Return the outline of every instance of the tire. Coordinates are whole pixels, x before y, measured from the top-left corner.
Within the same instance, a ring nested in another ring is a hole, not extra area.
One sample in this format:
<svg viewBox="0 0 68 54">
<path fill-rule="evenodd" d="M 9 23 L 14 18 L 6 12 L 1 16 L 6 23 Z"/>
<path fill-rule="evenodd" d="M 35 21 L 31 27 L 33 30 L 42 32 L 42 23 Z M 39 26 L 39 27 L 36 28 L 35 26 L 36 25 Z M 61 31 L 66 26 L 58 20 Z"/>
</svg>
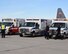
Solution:
<svg viewBox="0 0 68 54">
<path fill-rule="evenodd" d="M 20 37 L 23 37 L 22 33 L 21 32 Z"/>
<path fill-rule="evenodd" d="M 62 41 L 64 39 L 64 35 L 62 35 L 61 38 Z"/>
<path fill-rule="evenodd" d="M 34 32 L 32 35 L 33 37 L 36 36 Z"/>
<path fill-rule="evenodd" d="M 35 37 L 36 35 L 34 30 L 31 34 L 32 37 Z"/>
<path fill-rule="evenodd" d="M 64 31 L 64 38 L 68 37 L 67 36 L 67 35 Z"/>
<path fill-rule="evenodd" d="M 25 33 L 22 33 L 23 37 L 25 36 Z"/>
<path fill-rule="evenodd" d="M 48 40 L 49 40 L 48 36 L 47 39 Z"/>
<path fill-rule="evenodd" d="M 32 33 L 31 36 L 34 37 L 36 36 L 35 33 Z"/>
<path fill-rule="evenodd" d="M 20 37 L 24 37 L 25 35 L 25 33 L 22 33 L 21 32 Z"/>
<path fill-rule="evenodd" d="M 50 37 L 49 38 L 53 39 L 53 34 L 52 34 L 48 36 Z"/>
<path fill-rule="evenodd" d="M 51 33 L 49 33 L 49 38 L 52 38 L 53 34 Z"/>
<path fill-rule="evenodd" d="M 8 32 L 8 35 L 12 35 L 12 33 L 10 32 Z"/>
</svg>

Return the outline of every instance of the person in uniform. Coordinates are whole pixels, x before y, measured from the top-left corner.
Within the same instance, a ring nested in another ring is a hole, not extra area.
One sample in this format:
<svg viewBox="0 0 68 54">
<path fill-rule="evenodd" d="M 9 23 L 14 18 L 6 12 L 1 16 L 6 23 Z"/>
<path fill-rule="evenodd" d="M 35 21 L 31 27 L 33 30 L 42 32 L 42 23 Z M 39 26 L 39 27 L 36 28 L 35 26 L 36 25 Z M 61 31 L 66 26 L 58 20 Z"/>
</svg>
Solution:
<svg viewBox="0 0 68 54">
<path fill-rule="evenodd" d="M 5 25 L 3 23 L 1 26 L 1 30 L 2 38 L 5 38 Z"/>
</svg>

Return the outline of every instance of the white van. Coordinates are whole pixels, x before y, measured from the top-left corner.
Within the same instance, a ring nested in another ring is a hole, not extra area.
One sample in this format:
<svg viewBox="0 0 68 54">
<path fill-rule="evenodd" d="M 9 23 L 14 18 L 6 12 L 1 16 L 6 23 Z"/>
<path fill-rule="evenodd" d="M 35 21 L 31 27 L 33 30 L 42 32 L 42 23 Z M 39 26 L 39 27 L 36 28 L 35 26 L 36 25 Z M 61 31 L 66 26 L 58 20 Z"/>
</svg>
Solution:
<svg viewBox="0 0 68 54">
<path fill-rule="evenodd" d="M 44 30 L 45 30 L 46 25 L 47 23 L 47 19 L 27 19 L 26 18 L 25 23 L 23 26 L 22 24 L 19 30 L 20 35 L 21 37 L 27 35 L 35 36 L 36 35 L 43 35 L 43 33 L 40 33 Z"/>
<path fill-rule="evenodd" d="M 2 18 L 2 23 L 6 26 L 6 30 L 5 33 L 8 34 L 9 32 L 9 30 L 10 26 L 15 25 L 16 25 L 15 19 L 8 18 L 4 18 L 3 20 Z"/>
<path fill-rule="evenodd" d="M 57 31 L 56 31 L 58 27 L 59 24 L 61 27 L 61 35 L 63 36 L 67 36 L 68 32 L 68 21 L 53 21 L 51 26 L 50 27 L 49 31 L 50 29 L 49 33 L 51 36 L 52 38 L 54 34 L 54 37 L 57 33 Z"/>
</svg>

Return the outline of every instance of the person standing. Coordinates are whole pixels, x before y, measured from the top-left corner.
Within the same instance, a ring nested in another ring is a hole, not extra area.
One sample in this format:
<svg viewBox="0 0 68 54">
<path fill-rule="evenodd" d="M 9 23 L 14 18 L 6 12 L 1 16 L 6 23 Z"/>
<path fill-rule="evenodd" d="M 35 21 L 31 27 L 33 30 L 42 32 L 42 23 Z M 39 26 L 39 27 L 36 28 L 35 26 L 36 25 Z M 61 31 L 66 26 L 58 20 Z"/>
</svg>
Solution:
<svg viewBox="0 0 68 54">
<path fill-rule="evenodd" d="M 1 26 L 1 30 L 2 38 L 5 38 L 5 25 L 3 23 Z"/>
<path fill-rule="evenodd" d="M 45 31 L 45 38 L 48 39 L 49 39 L 49 26 L 47 24 Z"/>
<path fill-rule="evenodd" d="M 55 39 L 60 38 L 61 34 L 60 31 L 61 33 L 61 28 L 59 24 L 57 28 L 57 33 Z"/>
</svg>

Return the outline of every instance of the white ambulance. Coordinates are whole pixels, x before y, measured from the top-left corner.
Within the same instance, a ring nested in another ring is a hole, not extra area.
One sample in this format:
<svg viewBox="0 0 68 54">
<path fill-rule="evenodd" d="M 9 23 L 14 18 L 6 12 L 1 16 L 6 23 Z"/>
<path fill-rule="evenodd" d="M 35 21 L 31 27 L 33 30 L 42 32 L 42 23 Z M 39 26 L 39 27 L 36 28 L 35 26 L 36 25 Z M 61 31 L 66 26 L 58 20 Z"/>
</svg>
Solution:
<svg viewBox="0 0 68 54">
<path fill-rule="evenodd" d="M 6 26 L 6 30 L 5 33 L 8 34 L 9 32 L 10 25 L 11 27 L 12 25 L 16 26 L 16 22 L 15 19 L 8 18 L 4 18 L 3 20 L 2 18 L 2 23 Z"/>
<path fill-rule="evenodd" d="M 57 29 L 59 24 L 61 26 L 61 30 L 60 34 L 61 32 L 61 36 L 66 37 L 68 34 L 68 20 L 63 18 L 59 18 L 57 19 L 56 19 L 52 21 L 52 26 L 51 24 L 49 31 L 50 29 L 49 33 L 51 37 L 55 37 L 56 33 L 57 35 Z"/>
<path fill-rule="evenodd" d="M 47 23 L 47 19 L 25 19 L 25 23 L 21 25 L 20 30 L 19 28 L 20 37 L 22 37 L 26 35 L 31 35 L 32 36 L 39 35 L 43 35 L 42 31 L 45 30 L 46 25 Z M 50 21 L 50 23 L 51 23 L 51 22 Z"/>
</svg>

